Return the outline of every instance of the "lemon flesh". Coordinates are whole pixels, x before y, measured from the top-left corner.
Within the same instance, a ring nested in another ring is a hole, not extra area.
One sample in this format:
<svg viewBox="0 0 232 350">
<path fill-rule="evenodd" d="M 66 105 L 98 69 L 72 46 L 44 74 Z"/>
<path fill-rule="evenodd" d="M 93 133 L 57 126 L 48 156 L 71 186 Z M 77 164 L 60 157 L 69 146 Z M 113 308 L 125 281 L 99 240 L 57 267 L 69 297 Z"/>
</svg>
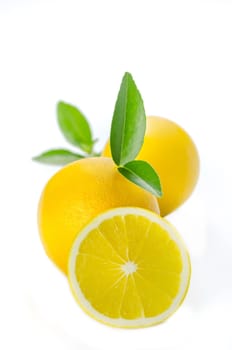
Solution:
<svg viewBox="0 0 232 350">
<path fill-rule="evenodd" d="M 74 295 L 81 306 L 89 315 L 102 322 L 112 326 L 130 328 L 144 327 L 160 323 L 170 316 L 178 307 L 184 299 L 188 288 L 190 277 L 190 260 L 186 249 L 180 237 L 169 223 L 152 212 L 138 208 L 125 207 L 107 211 L 96 218 L 79 233 L 72 247 L 69 260 L 69 281 Z"/>
</svg>

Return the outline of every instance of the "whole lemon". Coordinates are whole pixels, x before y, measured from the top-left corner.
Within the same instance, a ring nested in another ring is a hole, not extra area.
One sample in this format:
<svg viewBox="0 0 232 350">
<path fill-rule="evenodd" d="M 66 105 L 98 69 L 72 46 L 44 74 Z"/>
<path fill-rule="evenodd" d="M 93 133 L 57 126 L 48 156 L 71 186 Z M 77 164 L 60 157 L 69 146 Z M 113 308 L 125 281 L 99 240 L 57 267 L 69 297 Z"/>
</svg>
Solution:
<svg viewBox="0 0 232 350">
<path fill-rule="evenodd" d="M 67 272 L 67 265 L 70 249 L 75 238 L 80 230 L 97 215 L 111 208 L 127 206 L 141 207 L 159 213 L 159 207 L 156 198 L 148 192 L 134 184 L 122 176 L 118 171 L 116 166 L 110 158 L 99 157 L 97 158 L 88 158 L 76 161 L 66 166 L 59 171 L 50 179 L 45 187 L 40 199 L 38 211 L 38 221 L 39 229 L 43 245 L 47 254 L 54 263 L 65 273 Z"/>
<path fill-rule="evenodd" d="M 191 194 L 198 180 L 200 163 L 197 149 L 193 141 L 186 131 L 182 129 L 179 125 L 167 119 L 160 117 L 147 117 L 147 123 L 144 143 L 137 159 L 144 160 L 150 163 L 158 173 L 160 177 L 163 192 L 163 196 L 158 199 L 161 215 L 164 216 L 170 213 L 180 206 Z M 109 156 L 111 155 L 109 142 L 107 142 L 102 154 L 104 156 Z"/>
</svg>

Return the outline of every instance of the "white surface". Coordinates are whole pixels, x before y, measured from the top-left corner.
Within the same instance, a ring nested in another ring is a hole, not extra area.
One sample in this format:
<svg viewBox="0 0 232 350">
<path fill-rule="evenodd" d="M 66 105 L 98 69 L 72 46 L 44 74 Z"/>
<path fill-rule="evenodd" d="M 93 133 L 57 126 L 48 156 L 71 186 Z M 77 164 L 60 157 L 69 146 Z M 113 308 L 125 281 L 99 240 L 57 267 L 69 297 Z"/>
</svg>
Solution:
<svg viewBox="0 0 232 350">
<path fill-rule="evenodd" d="M 31 349 L 82 350 L 109 349 L 146 350 L 219 349 L 232 349 L 231 321 L 232 305 L 232 235 L 231 222 L 232 174 L 231 155 L 232 139 L 231 135 L 232 57 L 231 45 L 232 27 L 232 5 L 230 1 L 139 1 L 40 1 L 0 0 L 0 131 L 1 153 L 0 193 L 1 209 L 0 232 L 0 268 L 1 276 L 0 297 L 1 349 Z M 168 218 L 182 234 L 190 250 L 192 260 L 193 274 L 190 290 L 184 305 L 169 321 L 158 327 L 133 331 L 111 329 L 92 320 L 81 311 L 73 299 L 65 279 L 46 258 L 39 240 L 36 222 L 36 208 L 41 189 L 56 169 L 32 163 L 30 157 L 51 147 L 67 146 L 56 125 L 55 104 L 60 99 L 78 105 L 90 119 L 94 127 L 94 134 L 101 138 L 99 150 L 107 137 L 116 96 L 122 76 L 126 69 L 132 73 L 144 99 L 147 113 L 168 117 L 179 123 L 189 131 L 198 146 L 201 157 L 201 178 L 195 193 L 187 203 Z"/>
</svg>

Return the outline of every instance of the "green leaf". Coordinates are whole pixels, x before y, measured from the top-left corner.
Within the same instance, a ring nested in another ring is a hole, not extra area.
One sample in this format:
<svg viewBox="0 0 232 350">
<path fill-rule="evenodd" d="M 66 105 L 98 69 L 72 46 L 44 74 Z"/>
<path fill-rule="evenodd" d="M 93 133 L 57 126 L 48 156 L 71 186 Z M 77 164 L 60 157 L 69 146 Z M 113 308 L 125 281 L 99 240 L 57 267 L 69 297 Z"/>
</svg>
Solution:
<svg viewBox="0 0 232 350">
<path fill-rule="evenodd" d="M 91 153 L 94 142 L 92 139 L 92 135 L 90 126 L 85 116 L 75 107 L 62 101 L 57 103 L 57 111 L 58 123 L 61 130 L 67 141 L 83 150 L 88 153 Z"/>
<path fill-rule="evenodd" d="M 146 117 L 142 98 L 130 73 L 125 73 L 120 87 L 114 111 L 111 129 L 110 141 L 112 157 L 114 161 L 117 165 L 123 165 L 126 163 L 135 159 L 141 148 L 143 143 L 146 126 Z"/>
<path fill-rule="evenodd" d="M 65 165 L 76 160 L 82 159 L 85 157 L 67 150 L 61 149 L 57 149 L 55 150 L 51 150 L 44 152 L 41 154 L 33 158 L 33 160 L 41 163 L 55 165 Z"/>
<path fill-rule="evenodd" d="M 162 191 L 159 177 L 158 175 L 150 164 L 144 161 L 140 160 L 135 160 L 130 162 L 129 162 L 123 166 L 118 168 L 118 171 L 129 180 L 146 190 L 150 192 L 157 197 L 161 197 L 162 195 Z"/>
</svg>

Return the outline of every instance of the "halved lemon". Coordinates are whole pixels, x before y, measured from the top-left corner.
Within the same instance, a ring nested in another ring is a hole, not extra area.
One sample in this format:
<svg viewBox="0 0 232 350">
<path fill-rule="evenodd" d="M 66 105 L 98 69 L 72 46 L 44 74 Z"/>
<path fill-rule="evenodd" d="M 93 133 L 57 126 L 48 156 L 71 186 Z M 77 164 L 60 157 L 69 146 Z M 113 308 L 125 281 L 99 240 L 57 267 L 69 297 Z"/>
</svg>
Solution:
<svg viewBox="0 0 232 350">
<path fill-rule="evenodd" d="M 165 220 L 156 214 L 140 208 L 130 207 L 124 207 L 107 211 L 97 217 L 86 226 L 78 235 L 71 249 L 68 268 L 70 285 L 75 298 L 82 308 L 91 316 L 101 322 L 115 327 L 132 328 L 146 327 L 160 323 L 169 317 L 178 307 L 182 302 L 187 292 L 189 284 L 191 271 L 189 255 L 181 238 L 172 226 Z"/>
</svg>

